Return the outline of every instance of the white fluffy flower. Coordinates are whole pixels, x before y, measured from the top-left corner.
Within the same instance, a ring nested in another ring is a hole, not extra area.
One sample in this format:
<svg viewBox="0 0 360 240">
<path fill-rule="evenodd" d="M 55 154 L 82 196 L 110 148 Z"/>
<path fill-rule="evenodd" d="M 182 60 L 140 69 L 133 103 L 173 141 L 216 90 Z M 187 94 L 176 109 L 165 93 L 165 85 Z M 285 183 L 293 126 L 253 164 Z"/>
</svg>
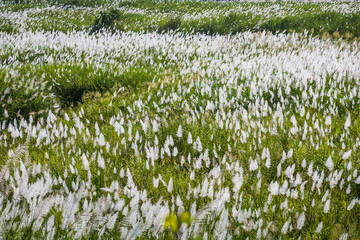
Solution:
<svg viewBox="0 0 360 240">
<path fill-rule="evenodd" d="M 203 149 L 201 141 L 199 137 L 198 136 L 196 140 L 197 150 L 199 152 L 201 152 Z"/>
<path fill-rule="evenodd" d="M 250 171 L 254 171 L 258 169 L 258 164 L 256 160 L 252 160 L 251 158 L 250 162 L 250 166 L 249 167 Z"/>
<path fill-rule="evenodd" d="M 240 173 L 241 174 L 237 173 L 235 175 L 232 179 L 233 184 L 234 184 L 233 190 L 236 194 L 239 191 L 243 183 L 243 172 L 241 167 Z"/>
<path fill-rule="evenodd" d="M 181 125 L 179 125 L 177 132 L 177 134 L 176 134 L 178 138 L 181 138 L 183 133 Z"/>
<path fill-rule="evenodd" d="M 334 164 L 331 157 L 330 155 L 325 163 L 325 165 L 331 172 L 334 168 Z"/>
<path fill-rule="evenodd" d="M 354 207 L 356 203 L 360 204 L 360 200 L 356 198 L 354 200 L 353 198 L 347 208 L 348 211 L 349 209 L 349 211 Z"/>
<path fill-rule="evenodd" d="M 82 161 L 84 168 L 84 170 L 89 170 L 89 162 L 84 152 L 82 155 Z"/>
<path fill-rule="evenodd" d="M 328 199 L 325 203 L 323 211 L 324 213 L 328 213 L 330 209 L 330 200 Z"/>
<path fill-rule="evenodd" d="M 303 213 L 298 217 L 297 224 L 297 229 L 300 229 L 298 230 L 302 229 L 303 225 L 304 227 L 305 219 L 305 212 L 301 212 Z"/>
<path fill-rule="evenodd" d="M 344 127 L 346 131 L 351 124 L 351 120 L 350 113 L 347 117 Z"/>
<path fill-rule="evenodd" d="M 282 235 L 283 234 L 286 234 L 287 233 L 291 222 L 291 218 L 289 218 L 284 224 L 281 230 Z"/>
<path fill-rule="evenodd" d="M 278 195 L 279 193 L 279 185 L 277 181 L 273 182 L 272 181 L 269 185 L 269 190 L 272 196 L 273 195 Z"/>
<path fill-rule="evenodd" d="M 339 238 L 339 240 L 346 240 L 348 237 L 348 233 L 343 233 Z"/>
<path fill-rule="evenodd" d="M 171 177 L 168 184 L 167 189 L 168 192 L 171 193 L 173 189 L 173 178 Z"/>
<path fill-rule="evenodd" d="M 350 150 L 346 152 L 342 155 L 342 159 L 346 160 L 347 159 L 351 156 L 352 150 Z"/>
<path fill-rule="evenodd" d="M 104 158 L 100 155 L 102 154 L 98 153 L 97 161 L 99 168 L 104 169 L 105 167 L 105 163 Z"/>
<path fill-rule="evenodd" d="M 177 147 L 174 147 L 172 155 L 175 157 L 177 156 L 178 152 L 178 151 Z"/>
<path fill-rule="evenodd" d="M 352 163 L 353 162 L 349 161 L 346 168 L 347 168 L 348 171 L 350 171 L 352 167 Z"/>
<path fill-rule="evenodd" d="M 266 162 L 265 163 L 266 168 L 270 168 L 271 162 L 270 158 L 267 158 Z"/>
<path fill-rule="evenodd" d="M 360 184 L 360 176 L 358 176 L 354 182 L 357 184 Z"/>
<path fill-rule="evenodd" d="M 325 122 L 325 124 L 329 126 L 330 124 L 331 126 L 331 116 L 327 116 Z"/>
<path fill-rule="evenodd" d="M 323 222 L 320 222 L 317 227 L 315 231 L 316 233 L 320 233 L 322 230 L 323 226 Z"/>
<path fill-rule="evenodd" d="M 98 142 L 99 146 L 104 146 L 106 144 L 105 139 L 103 134 L 101 133 L 98 139 Z"/>
<path fill-rule="evenodd" d="M 188 134 L 187 142 L 188 144 L 192 144 L 192 136 L 190 132 Z"/>
</svg>

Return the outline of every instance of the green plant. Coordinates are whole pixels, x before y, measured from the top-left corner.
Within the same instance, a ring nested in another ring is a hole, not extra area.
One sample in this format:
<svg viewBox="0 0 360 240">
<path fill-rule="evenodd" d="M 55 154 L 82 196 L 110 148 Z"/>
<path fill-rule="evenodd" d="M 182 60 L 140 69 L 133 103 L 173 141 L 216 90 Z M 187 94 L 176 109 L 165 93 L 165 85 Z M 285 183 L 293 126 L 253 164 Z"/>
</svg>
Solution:
<svg viewBox="0 0 360 240">
<path fill-rule="evenodd" d="M 119 20 L 121 18 L 122 14 L 121 12 L 115 9 L 112 9 L 112 10 L 105 12 L 100 12 L 100 16 L 97 18 L 96 18 L 94 23 L 92 27 L 90 32 L 93 33 L 98 32 L 105 29 L 107 30 L 114 31 L 118 19 Z"/>
<path fill-rule="evenodd" d="M 160 22 L 158 28 L 158 32 L 163 32 L 174 31 L 179 30 L 182 22 L 181 18 L 178 16 L 176 17 L 170 17 L 170 18 L 165 20 L 165 21 Z"/>
<path fill-rule="evenodd" d="M 12 33 L 16 33 L 17 31 L 17 30 L 13 23 L 9 20 L 2 17 L 0 17 L 0 32 Z"/>
<path fill-rule="evenodd" d="M 20 79 L 4 72 L 0 73 L 0 121 L 6 121 L 10 122 L 15 118 L 19 119 L 21 118 L 28 119 L 31 115 L 34 120 L 46 115 L 50 111 L 57 112 L 59 109 L 59 105 L 54 94 L 49 89 L 49 85 L 44 81 L 33 78 Z M 14 72 L 14 76 L 19 73 Z"/>
<path fill-rule="evenodd" d="M 168 215 L 167 216 L 164 222 L 164 228 L 166 229 L 170 228 L 171 231 L 175 234 L 177 233 L 181 225 L 181 224 L 185 224 L 189 226 L 194 220 L 194 219 L 189 212 L 184 212 L 180 215 L 175 214 L 177 213 L 171 213 Z"/>
</svg>

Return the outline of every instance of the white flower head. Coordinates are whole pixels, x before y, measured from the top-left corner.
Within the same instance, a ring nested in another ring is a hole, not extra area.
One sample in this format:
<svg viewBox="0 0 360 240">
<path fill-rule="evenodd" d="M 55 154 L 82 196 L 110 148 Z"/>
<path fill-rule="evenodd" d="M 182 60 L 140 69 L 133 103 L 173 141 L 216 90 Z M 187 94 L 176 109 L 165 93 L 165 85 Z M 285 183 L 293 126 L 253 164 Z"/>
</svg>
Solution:
<svg viewBox="0 0 360 240">
<path fill-rule="evenodd" d="M 334 164 L 331 157 L 330 155 L 325 163 L 325 165 L 331 172 L 334 168 Z"/>
<path fill-rule="evenodd" d="M 287 233 L 290 226 L 291 220 L 291 218 L 289 218 L 284 224 L 281 230 L 282 235 L 283 234 L 286 234 Z"/>
<path fill-rule="evenodd" d="M 266 162 L 265 163 L 266 168 L 270 168 L 271 164 L 271 162 L 270 158 L 267 158 Z"/>
<path fill-rule="evenodd" d="M 188 136 L 187 143 L 190 144 L 192 144 L 192 136 L 190 132 L 189 131 Z"/>
<path fill-rule="evenodd" d="M 323 222 L 320 222 L 317 227 L 315 231 L 316 233 L 320 233 L 323 227 Z"/>
<path fill-rule="evenodd" d="M 176 134 L 178 138 L 181 138 L 183 133 L 182 128 L 182 127 L 180 124 L 177 131 L 177 134 Z"/>
<path fill-rule="evenodd" d="M 325 124 L 329 126 L 330 124 L 331 126 L 331 116 L 330 115 L 326 117 Z"/>
<path fill-rule="evenodd" d="M 99 168 L 104 169 L 105 167 L 105 163 L 104 158 L 100 155 L 102 154 L 98 153 L 97 161 Z"/>
<path fill-rule="evenodd" d="M 352 163 L 350 160 L 347 165 L 347 169 L 349 172 L 352 168 Z"/>
<path fill-rule="evenodd" d="M 350 148 L 350 150 L 346 152 L 342 155 L 342 159 L 346 160 L 347 159 L 351 156 L 352 151 Z"/>
<path fill-rule="evenodd" d="M 173 189 L 173 178 L 171 177 L 168 184 L 167 189 L 168 192 L 171 193 Z"/>
<path fill-rule="evenodd" d="M 344 127 L 346 131 L 347 130 L 351 124 L 351 118 L 349 113 L 346 120 Z"/>
<path fill-rule="evenodd" d="M 328 213 L 330 209 L 330 200 L 328 199 L 325 204 L 324 207 L 323 211 L 324 213 Z"/>
<path fill-rule="evenodd" d="M 272 196 L 273 195 L 278 195 L 279 193 L 279 184 L 276 180 L 275 182 L 271 182 L 269 186 L 269 190 Z"/>
<path fill-rule="evenodd" d="M 302 229 L 303 225 L 304 227 L 305 219 L 305 212 L 301 212 L 303 213 L 298 217 L 297 224 L 297 229 L 300 229 L 298 230 Z"/>
<path fill-rule="evenodd" d="M 82 155 L 82 162 L 85 170 L 89 170 L 89 162 L 84 152 Z"/>
<path fill-rule="evenodd" d="M 258 164 L 256 160 L 252 160 L 251 158 L 250 162 L 250 166 L 249 167 L 250 171 L 254 171 L 258 169 Z"/>
</svg>

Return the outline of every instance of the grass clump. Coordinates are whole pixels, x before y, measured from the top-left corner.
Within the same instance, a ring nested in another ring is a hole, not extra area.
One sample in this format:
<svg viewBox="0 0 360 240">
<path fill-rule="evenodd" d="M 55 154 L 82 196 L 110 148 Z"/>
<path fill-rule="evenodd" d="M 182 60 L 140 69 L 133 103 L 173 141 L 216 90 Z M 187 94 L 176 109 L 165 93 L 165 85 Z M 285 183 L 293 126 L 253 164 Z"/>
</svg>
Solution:
<svg viewBox="0 0 360 240">
<path fill-rule="evenodd" d="M 39 84 L 43 87 L 36 90 L 37 94 L 41 92 L 47 93 L 56 98 L 62 107 L 66 107 L 76 105 L 83 100 L 82 98 L 85 93 L 94 92 L 104 93 L 116 85 L 124 86 L 128 91 L 133 92 L 137 91 L 144 83 L 152 81 L 156 73 L 152 68 L 145 68 L 144 66 L 138 65 L 127 67 L 120 71 L 115 71 L 107 65 L 101 66 L 96 66 L 93 64 L 83 62 L 76 64 L 48 64 L 43 66 L 33 67 L 25 66 L 17 70 L 18 78 L 12 78 L 11 82 L 5 82 L 5 78 L 6 72 L 4 71 L 2 79 L 3 83 L 2 89 L 7 92 L 7 85 L 14 87 L 19 78 L 24 78 L 26 75 L 26 71 L 30 71 L 30 79 L 34 79 L 43 78 L 40 82 L 33 80 L 32 85 Z M 28 95 L 24 95 L 19 100 L 34 98 L 33 103 L 24 102 L 23 107 L 18 101 L 15 105 L 22 109 L 20 112 L 28 112 L 21 108 L 37 109 L 41 107 L 41 100 L 35 97 Z M 19 93 L 12 93 L 13 96 L 20 96 L 24 91 L 29 92 L 32 88 L 25 87 L 31 83 L 27 83 L 24 86 L 20 85 L 17 89 Z M 10 108 L 7 111 L 15 112 L 16 109 Z M 49 104 L 45 104 L 45 106 L 49 107 Z M 38 107 L 36 104 L 40 104 Z"/>
<path fill-rule="evenodd" d="M 46 116 L 49 111 L 57 112 L 59 109 L 59 105 L 54 94 L 50 91 L 48 83 L 42 79 L 30 78 L 21 78 L 18 72 L 7 73 L 3 70 L 0 74 L 0 121 L 10 122 L 16 118 L 20 119 L 21 118 L 28 119 L 31 115 L 34 119 L 38 119 L 39 117 Z"/>
<path fill-rule="evenodd" d="M 233 34 L 246 31 L 250 31 L 254 29 L 256 24 L 257 24 L 258 18 L 254 18 L 253 14 L 247 14 L 232 12 L 225 16 L 220 16 L 216 18 L 205 18 L 193 20 L 190 20 L 185 23 L 183 28 L 185 32 L 190 32 L 207 34 L 211 35 L 218 34 L 222 35 Z"/>
<path fill-rule="evenodd" d="M 146 16 L 136 13 L 125 13 L 121 11 L 114 9 L 110 10 L 105 12 L 100 12 L 100 16 L 98 16 L 90 27 L 90 33 L 96 33 L 103 30 L 108 31 L 114 33 L 117 31 L 125 31 L 129 30 L 138 32 L 144 30 L 142 29 L 148 28 L 138 24 L 143 23 L 149 20 Z"/>
<path fill-rule="evenodd" d="M 360 239 L 359 217 L 360 207 L 360 126 L 359 49 L 356 43 L 324 41 L 301 34 L 276 33 L 308 30 L 325 38 L 341 38 L 341 16 L 320 16 L 329 5 L 314 4 L 292 11 L 283 8 L 302 5 L 293 3 L 243 3 L 161 2 L 123 2 L 102 8 L 55 7 L 39 11 L 38 19 L 45 19 L 43 26 L 15 34 L 1 32 L 0 81 L 0 217 L 2 234 L 12 239 L 137 239 L 300 239 Z M 46 33 L 37 30 L 61 25 L 60 19 L 66 17 L 69 24 Z M 329 21 L 328 29 L 316 22 Z M 79 33 L 74 26 L 87 26 Z M 285 14 L 272 13 L 278 8 Z M 134 32 L 120 33 L 121 29 Z M 183 15 L 189 9 L 192 15 Z M 93 35 L 84 30 L 91 28 Z M 255 6 L 256 10 L 244 11 Z M 298 15 L 304 18 L 290 19 Z M 347 33 L 353 35 L 348 27 Z"/>
<path fill-rule="evenodd" d="M 13 33 L 14 33 L 18 32 L 16 26 L 15 28 L 14 23 L 7 19 L 2 17 L 0 17 L 0 32 Z"/>
<path fill-rule="evenodd" d="M 106 29 L 114 32 L 117 21 L 120 20 L 121 16 L 121 12 L 117 10 L 113 9 L 107 12 L 100 12 L 100 16 L 97 18 L 96 18 L 94 23 L 91 29 L 91 33 L 100 32 L 98 31 L 102 30 Z"/>
<path fill-rule="evenodd" d="M 95 68 L 94 66 L 89 65 L 85 68 L 78 66 L 68 66 L 65 68 L 62 76 L 54 81 L 53 80 L 54 86 L 53 92 L 59 99 L 61 103 L 65 106 L 76 104 L 81 101 L 84 93 L 93 92 L 104 92 L 119 84 L 131 91 L 136 91 L 143 83 L 151 81 L 153 79 L 154 73 L 152 70 L 139 67 L 130 67 L 120 74 L 116 74 L 108 69 Z"/>
<path fill-rule="evenodd" d="M 320 35 L 327 32 L 331 34 L 335 34 L 334 37 L 340 37 L 338 34 L 347 35 L 351 34 L 351 36 L 358 37 L 360 36 L 360 14 L 358 13 L 347 14 L 329 11 L 328 12 L 312 13 L 306 13 L 297 15 L 287 16 L 283 18 L 279 18 L 271 19 L 267 21 L 261 25 L 260 30 L 267 30 L 273 32 L 289 32 L 293 31 L 300 32 L 306 30 L 316 35 Z"/>
<path fill-rule="evenodd" d="M 182 19 L 178 16 L 174 17 L 171 17 L 160 22 L 158 28 L 158 32 L 163 32 L 174 31 L 179 30 L 182 22 Z"/>
<path fill-rule="evenodd" d="M 205 18 L 193 20 L 189 20 L 183 23 L 182 30 L 186 32 L 201 33 L 212 35 L 217 34 L 223 35 L 240 33 L 246 31 L 256 32 L 259 31 L 269 31 L 273 33 L 282 32 L 290 33 L 295 32 L 302 32 L 306 31 L 315 35 L 320 36 L 326 33 L 333 35 L 333 38 L 337 38 L 342 37 L 346 39 L 352 39 L 360 36 L 360 14 L 354 13 L 348 14 L 333 12 L 325 12 L 315 13 L 313 12 L 300 14 L 296 14 L 283 17 L 279 17 L 264 19 L 260 16 L 249 13 L 243 14 L 245 13 L 232 12 L 225 16 L 220 16 L 216 18 Z"/>
</svg>

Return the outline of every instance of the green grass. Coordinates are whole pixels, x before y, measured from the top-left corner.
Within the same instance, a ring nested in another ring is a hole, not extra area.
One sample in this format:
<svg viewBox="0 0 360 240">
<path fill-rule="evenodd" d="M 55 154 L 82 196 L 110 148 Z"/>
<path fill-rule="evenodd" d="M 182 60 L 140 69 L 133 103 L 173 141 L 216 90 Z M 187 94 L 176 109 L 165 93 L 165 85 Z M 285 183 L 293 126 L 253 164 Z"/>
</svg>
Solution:
<svg viewBox="0 0 360 240">
<path fill-rule="evenodd" d="M 260 15 L 255 15 L 251 13 L 232 12 L 224 16 L 209 17 L 193 20 L 182 20 L 181 15 L 182 11 L 178 11 L 174 7 L 173 11 L 177 12 L 177 17 L 168 17 L 158 20 L 154 23 L 149 23 L 150 18 L 145 17 L 140 14 L 128 14 L 113 10 L 106 12 L 101 12 L 100 16 L 96 19 L 92 27 L 92 32 L 97 31 L 101 29 L 127 31 L 152 31 L 157 30 L 158 32 L 169 31 L 179 31 L 187 33 L 201 33 L 213 35 L 218 34 L 222 35 L 233 34 L 249 31 L 253 32 L 262 31 L 269 31 L 273 33 L 282 32 L 290 33 L 295 32 L 299 33 L 306 31 L 318 36 L 325 34 L 333 35 L 334 38 L 341 38 L 352 39 L 360 37 L 360 13 L 353 13 L 347 14 L 327 11 L 323 12 L 314 10 L 292 14 L 282 17 L 269 17 L 265 18 Z M 136 25 L 130 24 L 137 21 Z M 162 11 L 160 8 L 156 10 Z M 135 26 L 139 25 L 143 27 Z"/>
<path fill-rule="evenodd" d="M 0 32 L 12 33 L 16 33 L 17 31 L 16 26 L 15 28 L 14 23 L 9 20 L 4 18 L 0 18 Z"/>
<path fill-rule="evenodd" d="M 299 32 L 306 30 L 316 35 L 320 35 L 326 32 L 333 34 L 337 32 L 343 35 L 348 33 L 355 37 L 359 37 L 360 21 L 360 14 L 345 14 L 333 12 L 322 12 L 313 14 L 307 13 L 292 16 L 288 16 L 284 18 L 276 19 L 271 20 L 263 24 L 259 29 L 270 31 L 274 33 L 283 31 L 288 32 L 294 31 Z"/>
<path fill-rule="evenodd" d="M 360 16 L 359 12 L 347 13 L 341 13 L 326 9 L 332 4 L 328 3 L 294 3 L 290 2 L 282 3 L 247 3 L 189 2 L 125 1 L 114 4 L 110 1 L 96 0 L 87 1 L 77 0 L 54 1 L 55 6 L 61 6 L 57 9 L 29 16 L 35 18 L 26 24 L 26 28 L 33 31 L 37 30 L 54 31 L 79 31 L 85 29 L 95 33 L 101 29 L 139 32 L 146 31 L 180 31 L 188 33 L 223 34 L 234 34 L 246 31 L 255 32 L 259 31 L 284 32 L 290 33 L 307 31 L 317 36 L 326 36 L 336 39 L 341 37 L 352 40 L 360 37 Z M 25 11 L 31 7 L 38 6 L 41 10 L 45 5 L 40 2 L 24 4 L 11 4 L 2 8 L 12 11 Z M 224 14 L 202 17 L 198 19 L 182 19 L 183 14 L 199 14 L 213 9 L 224 12 Z M 16 30 L 12 23 L 3 18 L 0 22 L 0 29 L 8 33 Z M 134 13 L 121 10 L 113 10 L 118 8 L 123 9 L 147 10 L 151 15 L 140 13 Z M 255 8 L 269 10 L 265 14 L 251 10 Z M 86 6 L 90 8 L 64 8 L 63 5 L 78 7 Z M 95 11 L 96 6 L 104 6 L 104 10 L 99 12 Z M 284 11 L 284 15 L 277 15 L 276 7 Z"/>
<path fill-rule="evenodd" d="M 54 205 L 39 219 L 30 219 L 28 224 L 19 225 L 41 201 L 52 196 L 78 203 L 74 222 L 85 221 L 90 230 L 78 238 L 83 239 L 123 239 L 124 227 L 131 231 L 137 222 L 144 221 L 150 207 L 158 203 L 176 214 L 180 209 L 177 197 L 181 198 L 184 211 L 199 210 L 230 192 L 229 200 L 217 211 L 213 210 L 207 214 L 198 234 L 189 236 L 188 239 L 201 239 L 206 231 L 213 239 L 223 213 L 227 210 L 229 223 L 226 229 L 235 238 L 257 239 L 258 231 L 249 227 L 259 225 L 263 220 L 262 230 L 268 229 L 268 239 L 338 239 L 341 234 L 348 233 L 350 239 L 360 239 L 359 204 L 347 211 L 351 199 L 360 198 L 360 185 L 355 183 L 355 171 L 360 170 L 359 136 L 360 132 L 359 84 L 355 69 L 341 69 L 318 72 L 325 67 L 310 59 L 304 60 L 293 73 L 285 72 L 287 62 L 278 56 L 293 54 L 296 58 L 303 52 L 315 50 L 333 64 L 344 54 L 352 61 L 359 52 L 358 45 L 345 41 L 323 41 L 305 35 L 277 41 L 268 40 L 275 34 L 307 31 L 317 36 L 332 35 L 333 40 L 344 36 L 351 41 L 360 37 L 360 13 L 343 14 L 323 9 L 335 3 L 249 3 L 126 1 L 115 3 L 99 0 L 61 0 L 48 2 L 8 3 L 1 10 L 21 12 L 37 7 L 39 12 L 32 13 L 22 29 L 5 17 L 0 19 L 0 36 L 22 36 L 21 30 L 69 33 L 81 31 L 84 41 L 93 41 L 94 49 L 80 50 L 81 42 L 72 48 L 66 45 L 60 49 L 29 45 L 18 49 L 11 49 L 10 43 L 0 50 L 0 97 L 0 218 L 5 226 L 3 232 L 10 239 L 42 239 L 49 235 L 46 222 L 54 215 L 54 239 L 74 239 L 77 225 L 73 222 L 63 228 L 65 205 Z M 42 189 L 50 181 L 50 189 L 30 204 L 20 185 L 27 181 L 27 187 L 40 182 Z M 176 239 L 181 236 L 165 228 L 154 235 L 150 225 L 137 239 Z M 297 199 L 286 193 L 269 196 L 269 184 L 276 181 L 281 185 L 288 183 L 292 194 L 299 193 Z M 223 14 L 205 14 L 198 18 L 186 18 L 184 13 L 198 14 L 215 9 Z M 248 74 L 243 64 L 258 60 L 259 68 Z M 103 228 L 116 211 L 118 216 L 112 229 L 107 229 L 99 236 Z M 139 209 L 135 223 L 127 223 L 125 216 L 134 209 Z M 231 36 L 245 31 L 258 32 L 242 43 L 242 38 Z M 146 152 L 156 147 L 159 158 L 152 163 Z M 120 197 L 129 211 L 115 210 L 114 204 Z M 306 212 L 306 220 L 302 229 L 296 229 L 298 216 Z M 114 49 L 95 52 L 104 39 Z M 343 181 L 331 186 L 330 179 L 340 171 Z M 270 10 L 266 16 L 249 11 L 253 7 Z M 280 231 L 288 219 L 294 229 L 284 234 Z M 244 178 L 241 188 L 235 192 L 235 175 Z M 272 10 L 289 8 L 287 14 L 280 17 Z M 122 38 L 116 38 L 118 32 L 140 32 Z M 332 171 L 324 164 L 330 155 L 334 166 Z M 328 214 L 323 210 L 327 199 L 332 200 Z M 298 176 L 305 185 L 295 185 L 293 177 Z M 209 189 L 202 193 L 206 180 L 212 188 L 212 196 Z M 164 182 L 155 187 L 154 182 L 160 175 Z M 173 143 L 168 146 L 172 154 L 168 154 L 165 146 L 171 137 Z M 254 159 L 259 166 L 252 172 L 250 165 Z M 314 232 L 321 221 L 324 227 L 320 233 Z M 351 156 L 344 160 L 343 153 L 351 149 Z M 261 86 L 262 77 L 269 76 L 270 80 Z M 173 179 L 173 189 L 169 193 L 167 184 Z M 294 118 L 299 132 L 292 133 Z M 266 167 L 267 150 L 272 163 Z M 94 206 L 86 221 L 88 205 Z M 141 40 L 144 32 L 156 32 Z M 186 44 L 175 42 L 173 38 L 181 38 Z M 244 220 L 234 215 L 239 209 Z M 183 130 L 182 137 L 177 136 L 180 125 Z M 126 48 L 121 41 L 129 36 Z M 230 65 L 244 55 L 238 65 Z M 88 160 L 88 166 L 83 162 L 84 153 Z M 210 38 L 196 33 L 216 35 Z M 327 116 L 331 116 L 331 124 L 326 124 Z M 220 41 L 217 35 L 228 35 Z M 100 166 L 99 159 L 104 161 L 105 168 Z M 201 150 L 197 144 L 197 138 L 201 141 Z M 115 190 L 107 190 L 115 185 L 119 187 Z M 351 124 L 345 128 L 350 115 Z M 338 62 L 334 66 L 347 67 Z M 314 174 L 309 174 L 311 163 Z M 328 48 L 334 51 L 326 56 Z M 44 9 L 52 4 L 56 8 Z M 315 186 L 322 177 L 322 184 Z M 295 172 L 289 176 L 292 166 Z M 346 193 L 349 185 L 352 192 Z M 127 174 L 128 168 L 133 180 Z M 174 146 L 178 152 L 175 157 Z"/>
</svg>

